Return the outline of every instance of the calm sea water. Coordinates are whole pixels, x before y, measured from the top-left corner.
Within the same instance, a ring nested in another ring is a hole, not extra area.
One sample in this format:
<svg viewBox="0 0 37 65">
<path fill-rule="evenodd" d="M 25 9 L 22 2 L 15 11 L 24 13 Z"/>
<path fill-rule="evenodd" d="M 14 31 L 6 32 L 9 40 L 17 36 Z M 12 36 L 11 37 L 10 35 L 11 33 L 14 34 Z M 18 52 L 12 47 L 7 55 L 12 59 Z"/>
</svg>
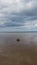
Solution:
<svg viewBox="0 0 37 65">
<path fill-rule="evenodd" d="M 36 43 L 37 43 L 37 33 L 0 33 L 0 44 L 4 44 L 11 43 L 9 44 L 13 43 L 11 44 L 17 43 L 16 40 L 18 38 L 20 38 L 21 42 L 19 43 L 25 43 L 23 44 L 27 43 L 27 44 L 31 42 L 32 41 Z"/>
</svg>

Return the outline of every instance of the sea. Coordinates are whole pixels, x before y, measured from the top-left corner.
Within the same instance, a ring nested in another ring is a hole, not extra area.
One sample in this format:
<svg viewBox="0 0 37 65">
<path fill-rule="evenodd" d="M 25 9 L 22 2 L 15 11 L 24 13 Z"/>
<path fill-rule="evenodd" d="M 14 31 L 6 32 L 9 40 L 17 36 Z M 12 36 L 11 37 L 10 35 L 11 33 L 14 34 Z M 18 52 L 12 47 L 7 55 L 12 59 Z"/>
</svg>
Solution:
<svg viewBox="0 0 37 65">
<path fill-rule="evenodd" d="M 20 39 L 20 43 L 25 44 L 30 44 L 30 42 L 35 42 L 33 43 L 37 44 L 37 32 L 27 32 L 29 33 L 26 32 L 22 33 L 0 33 L 0 44 L 2 44 L 3 45 L 8 43 L 9 44 L 14 44 L 18 42 L 15 40 L 19 38 Z"/>
</svg>

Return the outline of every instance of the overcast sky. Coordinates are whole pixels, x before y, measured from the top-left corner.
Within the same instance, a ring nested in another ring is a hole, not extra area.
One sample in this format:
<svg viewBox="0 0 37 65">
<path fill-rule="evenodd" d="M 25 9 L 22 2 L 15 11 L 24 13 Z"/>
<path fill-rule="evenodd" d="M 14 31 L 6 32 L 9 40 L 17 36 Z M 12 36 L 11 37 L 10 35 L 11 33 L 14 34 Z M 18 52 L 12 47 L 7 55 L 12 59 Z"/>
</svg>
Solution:
<svg viewBox="0 0 37 65">
<path fill-rule="evenodd" d="M 0 0 L 0 31 L 34 31 L 32 30 L 37 31 L 37 0 Z"/>
</svg>

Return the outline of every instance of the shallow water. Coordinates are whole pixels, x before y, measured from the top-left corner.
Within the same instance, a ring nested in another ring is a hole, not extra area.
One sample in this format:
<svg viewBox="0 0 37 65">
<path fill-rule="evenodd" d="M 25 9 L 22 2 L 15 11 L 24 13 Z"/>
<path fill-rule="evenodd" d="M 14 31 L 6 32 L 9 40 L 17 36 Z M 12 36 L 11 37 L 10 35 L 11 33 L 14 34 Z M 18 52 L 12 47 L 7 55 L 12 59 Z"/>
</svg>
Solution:
<svg viewBox="0 0 37 65">
<path fill-rule="evenodd" d="M 25 45 L 25 41 L 27 43 L 30 43 L 32 41 L 36 43 L 37 43 L 37 33 L 0 33 L 0 44 L 6 44 L 10 42 L 11 43 L 16 43 L 16 39 L 19 38 L 20 38 L 22 44 L 23 42 Z"/>
</svg>

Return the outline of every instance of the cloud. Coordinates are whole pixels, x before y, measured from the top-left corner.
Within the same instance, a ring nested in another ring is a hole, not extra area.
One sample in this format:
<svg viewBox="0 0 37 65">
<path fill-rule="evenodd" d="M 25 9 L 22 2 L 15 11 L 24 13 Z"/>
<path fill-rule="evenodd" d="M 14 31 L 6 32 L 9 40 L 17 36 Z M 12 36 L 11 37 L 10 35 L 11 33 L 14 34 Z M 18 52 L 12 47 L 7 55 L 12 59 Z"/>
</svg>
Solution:
<svg viewBox="0 0 37 65">
<path fill-rule="evenodd" d="M 37 0 L 0 0 L 0 28 L 1 28 L 1 30 L 3 29 L 4 30 L 7 29 L 11 31 L 10 29 L 13 29 L 16 30 L 17 29 L 17 30 L 22 30 L 23 31 L 24 30 L 25 31 L 25 30 L 35 30 L 36 27 L 36 30 L 37 30 Z M 9 28 L 11 28 L 9 29 Z"/>
</svg>

